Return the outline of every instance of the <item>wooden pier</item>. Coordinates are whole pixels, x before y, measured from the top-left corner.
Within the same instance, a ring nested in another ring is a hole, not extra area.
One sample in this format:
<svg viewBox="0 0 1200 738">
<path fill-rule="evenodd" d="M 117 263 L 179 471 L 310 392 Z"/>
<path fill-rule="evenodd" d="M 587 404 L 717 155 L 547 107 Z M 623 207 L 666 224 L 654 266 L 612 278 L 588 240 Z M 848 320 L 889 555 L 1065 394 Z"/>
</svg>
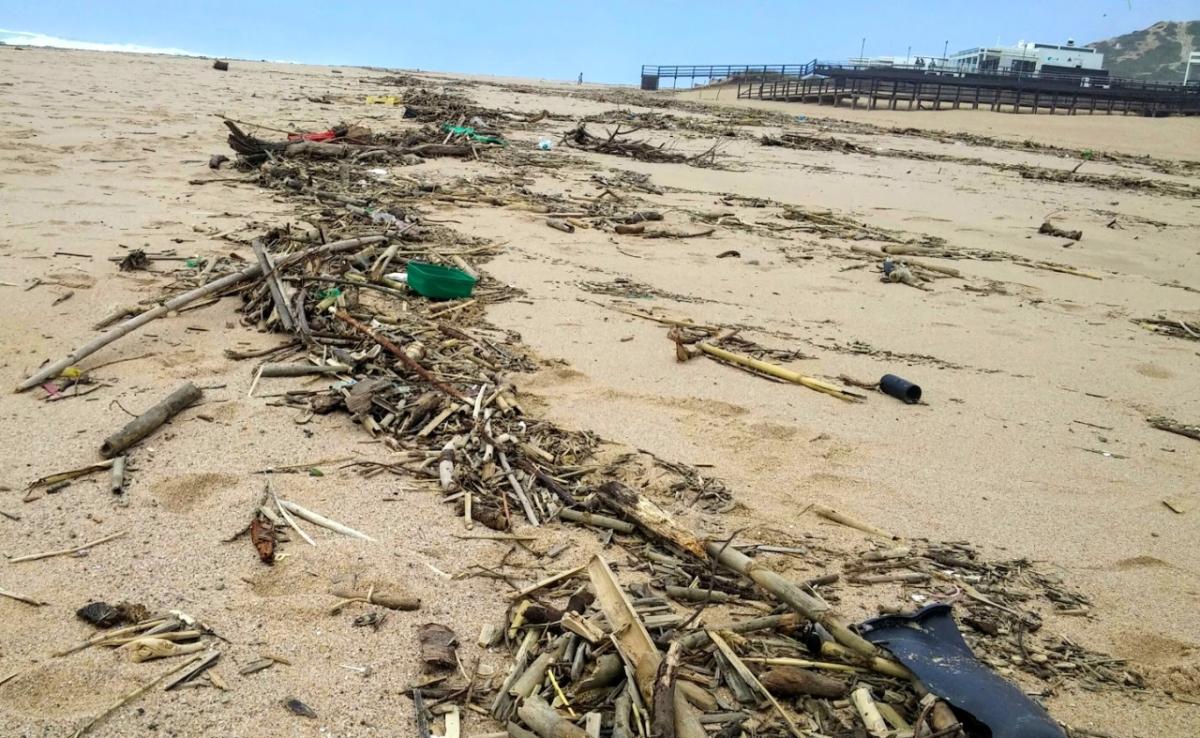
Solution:
<svg viewBox="0 0 1200 738">
<path fill-rule="evenodd" d="M 696 78 L 736 80 L 738 98 L 801 102 L 866 109 L 939 110 L 968 108 L 1017 113 L 1078 114 L 1132 114 L 1145 116 L 1200 115 L 1200 86 L 1157 83 L 1080 74 L 1054 75 L 1031 73 L 967 73 L 944 68 L 889 67 L 815 62 L 801 65 L 718 65 L 706 66 L 642 67 L 643 87 L 650 78 L 656 87 L 663 79 Z"/>
</svg>

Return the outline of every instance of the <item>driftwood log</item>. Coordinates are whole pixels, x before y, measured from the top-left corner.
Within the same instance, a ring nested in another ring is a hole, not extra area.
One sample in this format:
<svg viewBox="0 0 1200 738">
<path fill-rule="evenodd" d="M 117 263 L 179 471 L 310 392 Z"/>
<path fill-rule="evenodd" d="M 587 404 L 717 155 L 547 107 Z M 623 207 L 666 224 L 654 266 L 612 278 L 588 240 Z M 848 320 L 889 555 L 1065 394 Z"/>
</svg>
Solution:
<svg viewBox="0 0 1200 738">
<path fill-rule="evenodd" d="M 189 382 L 181 386 L 160 402 L 128 423 L 119 431 L 108 437 L 101 446 L 100 453 L 106 458 L 112 458 L 150 434 L 172 417 L 198 400 L 202 395 L 201 390 Z"/>
<path fill-rule="evenodd" d="M 808 670 L 790 666 L 778 666 L 762 675 L 760 680 L 765 688 L 775 696 L 787 698 L 805 695 L 833 699 L 845 697 L 848 690 L 846 682 Z"/>
</svg>

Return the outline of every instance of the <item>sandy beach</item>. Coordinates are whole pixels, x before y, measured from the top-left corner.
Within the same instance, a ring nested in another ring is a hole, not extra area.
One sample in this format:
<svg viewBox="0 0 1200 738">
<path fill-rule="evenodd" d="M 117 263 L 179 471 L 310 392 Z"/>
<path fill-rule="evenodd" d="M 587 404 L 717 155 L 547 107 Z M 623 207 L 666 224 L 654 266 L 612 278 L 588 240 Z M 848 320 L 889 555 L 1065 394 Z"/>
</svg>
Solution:
<svg viewBox="0 0 1200 738">
<path fill-rule="evenodd" d="M 696 238 L 634 238 L 599 228 L 548 229 L 541 214 L 484 204 L 429 204 L 421 213 L 499 251 L 482 270 L 519 295 L 487 306 L 486 320 L 537 357 L 537 369 L 512 378 L 527 413 L 607 440 L 612 454 L 635 449 L 694 466 L 727 484 L 737 508 L 716 514 L 665 497 L 658 502 L 703 535 L 810 544 L 821 556 L 788 558 L 777 567 L 796 581 L 824 575 L 872 543 L 864 534 L 813 515 L 811 503 L 846 511 L 905 540 L 970 541 L 989 560 L 1026 559 L 1090 601 L 1086 614 L 1059 614 L 1042 602 L 1042 636 L 1064 638 L 1142 675 L 1144 687 L 1086 686 L 1072 675 L 1047 683 L 1007 670 L 1061 722 L 1105 736 L 1183 738 L 1200 734 L 1200 442 L 1150 426 L 1152 416 L 1200 423 L 1200 339 L 1158 334 L 1142 320 L 1200 321 L 1200 119 L 1008 115 L 980 111 L 886 112 L 735 100 L 731 88 L 645 95 L 626 88 L 420 73 L 431 90 L 450 89 L 485 107 L 547 118 L 506 132 L 511 148 L 536 156 L 538 140 L 551 139 L 550 166 L 522 169 L 523 189 L 585 202 L 611 187 L 651 201 L 673 228 L 715 230 Z M 281 340 L 241 320 L 237 296 L 162 319 L 81 362 L 103 386 L 86 396 L 48 400 L 45 389 L 0 394 L 0 552 L 10 558 L 126 533 L 81 555 L 0 564 L 0 588 L 48 602 L 40 607 L 0 597 L 0 721 L 7 736 L 63 736 L 166 668 L 95 647 L 60 659 L 50 655 L 94 633 L 74 612 L 92 599 L 189 612 L 221 636 L 223 689 L 208 686 L 147 694 L 96 725 L 88 735 L 381 736 L 412 732 L 411 685 L 422 676 L 415 643 L 418 625 L 439 621 L 455 628 L 462 663 L 502 677 L 508 652 L 475 644 L 481 626 L 504 621 L 507 589 L 494 579 L 460 575 L 507 558 L 510 542 L 456 539 L 463 527 L 426 479 L 359 475 L 346 461 L 388 459 L 391 451 L 341 413 L 304 417 L 274 396 L 311 379 L 263 379 L 252 397 L 253 367 L 224 353 L 266 348 Z M 416 128 L 399 107 L 366 104 L 366 96 L 397 94 L 383 70 L 234 61 L 224 74 L 203 59 L 0 47 L 0 297 L 1 379 L 10 387 L 96 334 L 91 326 L 123 304 L 151 304 L 179 279 L 185 258 L 254 257 L 249 241 L 271 228 L 317 216 L 323 206 L 259 188 L 233 169 L 210 170 L 210 155 L 230 152 L 220 116 L 291 132 L 353 122 L 379 132 Z M 921 385 L 924 402 L 910 406 L 867 388 L 855 404 L 700 358 L 679 364 L 666 326 L 628 311 L 739 329 L 739 336 L 780 353 L 772 361 L 826 381 L 871 384 L 891 372 Z M 23 502 L 34 479 L 97 461 L 103 438 L 187 380 L 205 388 L 204 399 L 131 451 L 127 492 L 113 496 L 102 474 Z M 373 544 L 322 532 L 317 547 L 289 542 L 287 557 L 266 568 L 239 532 L 268 480 L 278 493 L 372 535 Z M 378 631 L 330 614 L 329 581 L 352 575 L 392 578 L 422 597 L 421 610 L 393 613 Z M 715 167 L 646 162 L 571 149 L 560 138 L 588 115 L 591 131 L 670 118 L 634 136 L 694 156 L 717 144 Z M 535 552 L 570 544 L 555 560 L 518 549 L 510 573 L 520 584 L 618 552 L 587 529 L 553 523 L 522 528 Z M 852 249 L 881 247 L 871 228 L 955 249 L 963 257 L 931 259 L 961 274 L 913 285 L 880 281 L 879 260 Z M 386 173 L 443 183 L 513 176 L 498 160 L 433 159 Z M 914 603 L 910 589 L 890 584 L 838 589 L 838 608 L 853 622 Z M 789 205 L 866 226 L 829 233 L 784 216 Z M 141 271 L 118 271 L 116 262 L 133 248 L 179 256 Z M 761 137 L 793 134 L 836 144 L 833 150 L 761 145 Z M 488 716 L 466 713 L 464 737 L 504 730 Z M 313 707 L 315 720 L 293 716 L 279 705 L 291 697 Z M 1037 233 L 1044 221 L 1083 234 L 1078 240 Z M 269 670 L 243 675 L 240 668 L 261 658 L 279 659 Z M 301 473 L 261 473 L 295 464 Z"/>
</svg>

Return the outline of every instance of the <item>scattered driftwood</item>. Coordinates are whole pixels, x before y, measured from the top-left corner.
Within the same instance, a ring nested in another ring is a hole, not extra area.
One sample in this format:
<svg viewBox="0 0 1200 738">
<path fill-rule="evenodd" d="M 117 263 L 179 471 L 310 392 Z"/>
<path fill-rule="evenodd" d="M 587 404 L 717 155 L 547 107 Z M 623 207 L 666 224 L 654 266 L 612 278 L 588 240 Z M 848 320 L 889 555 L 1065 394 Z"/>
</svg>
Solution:
<svg viewBox="0 0 1200 738">
<path fill-rule="evenodd" d="M 1188 340 L 1200 341 L 1200 324 L 1190 324 L 1182 320 L 1173 320 L 1162 318 L 1143 318 L 1132 321 L 1145 328 L 1161 335 Z"/>
<path fill-rule="evenodd" d="M 182 385 L 161 401 L 128 423 L 119 431 L 105 439 L 100 449 L 101 456 L 111 458 L 132 446 L 149 435 L 171 418 L 200 399 L 203 393 L 191 381 Z"/>
<path fill-rule="evenodd" d="M 221 292 L 243 281 L 258 277 L 262 274 L 262 265 L 254 264 L 238 272 L 225 276 L 166 301 L 160 306 L 144 312 L 134 317 L 72 352 L 65 357 L 43 367 L 18 385 L 17 390 L 24 391 L 40 384 L 47 379 L 57 376 L 65 369 L 113 342 L 157 318 L 164 316 L 204 297 Z M 368 245 L 386 241 L 384 236 L 364 236 L 316 246 L 296 254 L 292 254 L 277 261 L 277 268 L 282 268 L 314 256 L 361 248 Z"/>
<path fill-rule="evenodd" d="M 715 161 L 717 144 L 700 154 L 691 156 L 667 149 L 664 145 L 655 146 L 645 141 L 627 140 L 627 136 L 641 129 L 639 125 L 622 129 L 620 123 L 610 130 L 606 130 L 606 136 L 596 136 L 588 131 L 585 123 L 580 123 L 577 127 L 564 133 L 562 139 L 562 143 L 573 148 L 589 151 L 631 158 L 640 161 L 667 163 L 687 163 L 699 166 L 711 166 Z"/>
</svg>

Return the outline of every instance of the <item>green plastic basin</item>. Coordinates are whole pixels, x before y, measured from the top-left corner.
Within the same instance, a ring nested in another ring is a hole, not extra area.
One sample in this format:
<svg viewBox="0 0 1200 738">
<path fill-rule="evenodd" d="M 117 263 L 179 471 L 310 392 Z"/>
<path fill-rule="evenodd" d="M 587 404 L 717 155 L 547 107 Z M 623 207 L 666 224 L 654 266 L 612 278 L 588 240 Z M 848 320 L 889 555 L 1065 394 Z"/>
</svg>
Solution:
<svg viewBox="0 0 1200 738">
<path fill-rule="evenodd" d="M 465 298 L 471 296 L 476 279 L 461 270 L 427 263 L 410 261 L 407 266 L 407 283 L 416 293 L 431 299 L 439 300 Z"/>
</svg>

